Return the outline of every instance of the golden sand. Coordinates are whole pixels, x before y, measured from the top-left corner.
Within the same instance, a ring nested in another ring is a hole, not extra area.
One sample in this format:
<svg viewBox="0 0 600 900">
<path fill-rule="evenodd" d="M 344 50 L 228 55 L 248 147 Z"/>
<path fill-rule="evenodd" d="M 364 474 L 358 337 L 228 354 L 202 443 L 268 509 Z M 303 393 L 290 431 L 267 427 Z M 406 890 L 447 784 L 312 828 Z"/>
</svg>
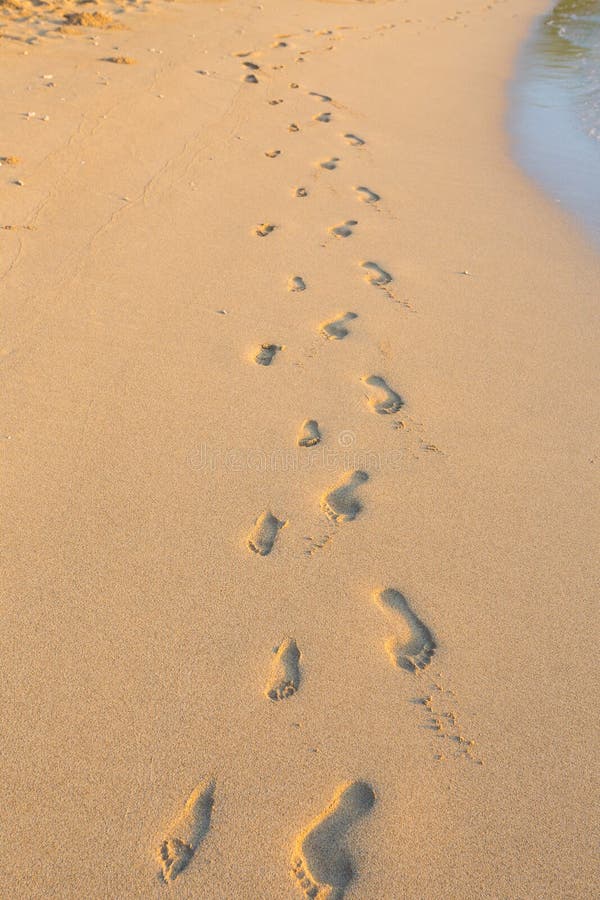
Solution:
<svg viewBox="0 0 600 900">
<path fill-rule="evenodd" d="M 598 893 L 590 812 L 596 631 L 598 256 L 561 210 L 529 183 L 511 159 L 504 122 L 513 61 L 542 0 L 450 3 L 289 0 L 136 4 L 10 3 L 0 9 L 3 168 L 3 482 L 2 773 L 0 795 L 7 835 L 2 894 L 14 898 L 199 898 L 543 898 L 590 897 Z M 116 34 L 103 26 L 109 18 L 126 26 Z"/>
</svg>

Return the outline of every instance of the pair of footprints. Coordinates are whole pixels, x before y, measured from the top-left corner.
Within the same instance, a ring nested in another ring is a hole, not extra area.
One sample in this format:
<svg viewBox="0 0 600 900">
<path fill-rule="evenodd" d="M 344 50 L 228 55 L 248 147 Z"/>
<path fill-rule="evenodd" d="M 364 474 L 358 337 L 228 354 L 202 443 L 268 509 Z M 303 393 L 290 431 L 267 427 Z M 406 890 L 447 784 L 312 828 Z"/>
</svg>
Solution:
<svg viewBox="0 0 600 900">
<path fill-rule="evenodd" d="M 333 156 L 317 163 L 317 167 L 327 171 L 335 171 L 341 161 L 341 157 Z M 363 146 L 366 142 L 355 134 L 348 133 L 343 136 L 352 146 Z M 330 122 L 330 114 L 325 113 L 318 117 L 314 117 L 316 121 L 326 122 Z M 327 118 L 322 117 L 327 116 Z"/>
<path fill-rule="evenodd" d="M 375 593 L 373 598 L 376 605 L 394 628 L 394 634 L 385 639 L 384 646 L 386 654 L 394 667 L 413 672 L 424 669 L 429 663 L 436 649 L 436 643 L 431 631 L 415 613 L 404 596 L 397 589 L 389 588 Z M 286 638 L 275 651 L 264 693 L 267 698 L 273 701 L 289 698 L 299 689 L 301 677 L 300 664 L 302 655 L 294 638 Z"/>
<path fill-rule="evenodd" d="M 327 340 L 342 340 L 350 334 L 349 323 L 359 317 L 356 313 L 348 311 L 320 324 L 319 331 Z M 254 358 L 256 365 L 269 366 L 274 360 L 278 352 L 283 349 L 280 345 L 264 342 L 260 347 Z M 288 289 L 293 292 L 305 291 L 306 287 L 304 280 L 299 276 L 293 276 L 288 282 Z"/>
<path fill-rule="evenodd" d="M 344 524 L 354 520 L 362 510 L 362 505 L 355 491 L 370 478 L 366 471 L 358 469 L 346 473 L 336 485 L 321 496 L 320 505 L 327 518 L 335 524 Z M 271 553 L 280 530 L 287 525 L 287 521 L 278 519 L 270 510 L 265 510 L 256 520 L 247 538 L 247 545 L 252 552 L 263 557 Z M 317 423 L 313 420 L 307 420 L 305 446 L 315 445 L 320 439 Z"/>
<path fill-rule="evenodd" d="M 290 871 L 298 886 L 307 897 L 340 900 L 354 875 L 352 862 L 344 843 L 345 836 L 351 826 L 370 811 L 376 801 L 372 786 L 362 781 L 344 783 L 338 788 L 329 806 L 298 835 L 294 846 Z M 157 856 L 162 882 L 172 882 L 190 863 L 210 828 L 216 783 L 212 778 L 199 783 L 188 799 L 182 811 L 166 830 L 159 844 Z M 395 666 L 414 672 L 428 664 L 437 646 L 431 632 L 415 614 L 402 594 L 394 589 L 386 589 L 375 594 L 375 603 L 394 620 L 396 635 L 386 641 L 386 651 Z M 287 698 L 297 691 L 300 681 L 300 652 L 292 639 L 286 639 L 277 650 L 265 693 L 272 701 Z"/>
<path fill-rule="evenodd" d="M 330 520 L 338 525 L 354 520 L 362 508 L 360 501 L 355 495 L 355 491 L 360 485 L 368 480 L 368 474 L 362 470 L 355 470 L 345 474 L 339 483 L 321 496 L 321 508 Z M 278 519 L 270 510 L 266 510 L 257 519 L 247 538 L 247 544 L 250 550 L 261 557 L 270 555 L 280 530 L 287 525 L 287 521 Z M 315 424 L 313 419 L 308 421 Z"/>
<path fill-rule="evenodd" d="M 345 837 L 351 826 L 370 811 L 376 801 L 372 786 L 362 781 L 352 781 L 339 786 L 330 804 L 296 838 L 291 860 L 290 873 L 306 897 L 341 900 L 354 875 L 352 861 L 345 845 Z M 173 882 L 189 865 L 210 829 L 216 785 L 215 779 L 205 779 L 196 786 L 180 813 L 167 829 L 158 847 L 159 876 L 163 883 Z"/>
<path fill-rule="evenodd" d="M 375 204 L 381 200 L 381 196 L 374 191 L 365 186 L 356 186 L 354 189 L 362 202 Z M 293 191 L 293 195 L 297 198 L 305 198 L 309 196 L 308 190 L 302 186 L 298 186 Z"/>
<path fill-rule="evenodd" d="M 348 311 L 320 324 L 319 329 L 320 334 L 329 340 L 342 340 L 350 334 L 349 323 L 358 318 L 358 314 Z M 279 351 L 283 349 L 281 345 L 266 342 L 261 344 L 258 351 L 254 357 L 254 362 L 259 365 L 270 366 Z M 289 291 L 301 291 L 305 290 L 306 285 L 300 276 L 294 276 L 289 282 Z M 365 383 L 370 384 L 366 379 Z M 378 379 L 380 383 L 383 379 Z"/>
</svg>

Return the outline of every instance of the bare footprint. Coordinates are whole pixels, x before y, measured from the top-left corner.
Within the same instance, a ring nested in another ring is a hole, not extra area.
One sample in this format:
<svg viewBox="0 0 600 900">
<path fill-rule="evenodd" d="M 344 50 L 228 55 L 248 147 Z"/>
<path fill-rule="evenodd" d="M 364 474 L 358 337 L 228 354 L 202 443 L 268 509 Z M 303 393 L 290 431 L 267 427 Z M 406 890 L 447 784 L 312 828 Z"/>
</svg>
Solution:
<svg viewBox="0 0 600 900">
<path fill-rule="evenodd" d="M 377 193 L 364 186 L 358 186 L 354 188 L 359 197 L 363 202 L 370 203 L 374 203 L 378 202 L 382 198 Z"/>
<path fill-rule="evenodd" d="M 336 237 L 345 238 L 351 236 L 353 233 L 353 227 L 359 223 L 355 220 L 348 220 L 338 225 L 330 227 L 328 232 Z"/>
<path fill-rule="evenodd" d="M 365 145 L 366 141 L 354 134 L 350 133 L 345 133 L 344 138 L 353 146 L 361 146 Z"/>
<path fill-rule="evenodd" d="M 362 470 L 355 470 L 345 474 L 338 484 L 323 495 L 321 499 L 321 507 L 329 519 L 337 523 L 344 523 L 354 520 L 363 507 L 360 502 L 355 496 L 355 490 L 362 484 L 368 480 L 368 474 Z"/>
<path fill-rule="evenodd" d="M 297 440 L 298 446 L 305 447 L 309 447 L 314 446 L 322 440 L 316 420 L 308 419 L 303 422 Z"/>
<path fill-rule="evenodd" d="M 301 276 L 291 276 L 288 282 L 288 291 L 293 292 L 303 292 L 306 288 L 306 284 L 304 280 Z"/>
<path fill-rule="evenodd" d="M 157 857 L 161 868 L 160 877 L 165 882 L 172 882 L 187 867 L 210 828 L 215 782 L 211 779 L 206 779 L 198 784 L 189 797 L 180 815 L 173 821 L 164 834 L 157 852 Z"/>
<path fill-rule="evenodd" d="M 268 235 L 274 231 L 277 226 L 269 223 L 263 223 L 255 227 L 254 232 L 258 236 L 264 237 Z"/>
<path fill-rule="evenodd" d="M 300 682 L 300 672 L 299 663 L 301 654 L 294 639 L 286 638 L 276 649 L 265 691 L 265 695 L 271 700 L 275 701 L 288 698 L 298 690 Z"/>
<path fill-rule="evenodd" d="M 255 553 L 261 556 L 266 556 L 271 552 L 277 536 L 280 529 L 286 525 L 285 521 L 279 520 L 269 511 L 265 511 L 257 519 L 252 530 L 249 535 L 247 541 L 249 548 Z"/>
<path fill-rule="evenodd" d="M 348 336 L 349 330 L 346 326 L 352 320 L 358 317 L 357 313 L 347 312 L 331 320 L 321 324 L 319 328 L 320 333 L 329 340 L 340 340 Z"/>
<path fill-rule="evenodd" d="M 336 169 L 340 159 L 336 157 L 331 157 L 330 159 L 322 161 L 318 164 L 320 168 L 330 171 L 332 171 Z"/>
<path fill-rule="evenodd" d="M 391 414 L 395 413 L 402 407 L 403 403 L 402 398 L 393 390 L 389 386 L 383 378 L 375 375 L 371 375 L 361 379 L 371 390 L 368 401 L 373 411 L 379 414 Z"/>
<path fill-rule="evenodd" d="M 274 359 L 277 352 L 283 349 L 279 346 L 274 344 L 263 343 L 254 358 L 254 361 L 259 365 L 266 366 L 270 366 Z"/>
<path fill-rule="evenodd" d="M 397 590 L 389 588 L 376 593 L 374 597 L 375 602 L 394 624 L 396 631 L 396 635 L 388 638 L 385 643 L 385 649 L 393 665 L 411 672 L 423 669 L 428 665 L 436 649 L 436 644 L 431 632 L 412 610 L 404 596 Z"/>
<path fill-rule="evenodd" d="M 138 61 L 130 57 L 124 56 L 110 56 L 112 57 L 107 57 L 102 60 L 108 62 L 116 64 L 125 65 L 135 65 Z"/>
<path fill-rule="evenodd" d="M 327 900 L 341 900 L 355 873 L 345 843 L 346 834 L 351 826 L 370 811 L 375 801 L 375 795 L 370 785 L 359 780 L 340 785 L 331 803 L 297 838 L 292 859 L 291 874 L 306 897 Z"/>
<path fill-rule="evenodd" d="M 366 271 L 366 277 L 369 283 L 376 286 L 384 286 L 388 284 L 392 281 L 392 276 L 376 263 L 371 261 L 367 261 L 360 264 Z"/>
</svg>

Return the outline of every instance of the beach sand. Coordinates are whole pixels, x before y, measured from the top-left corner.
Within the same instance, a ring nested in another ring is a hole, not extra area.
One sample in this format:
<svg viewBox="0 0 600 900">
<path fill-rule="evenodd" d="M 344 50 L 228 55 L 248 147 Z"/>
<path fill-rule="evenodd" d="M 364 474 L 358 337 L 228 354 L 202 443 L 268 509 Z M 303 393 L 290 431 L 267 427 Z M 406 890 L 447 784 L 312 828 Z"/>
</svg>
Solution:
<svg viewBox="0 0 600 900">
<path fill-rule="evenodd" d="M 416 2 L 224 2 L 84 6 L 112 17 L 119 29 L 72 24 L 77 4 L 5 10 L 0 40 L 4 416 L 2 429 L 5 595 L 0 643 L 3 774 L 0 783 L 6 852 L 2 896 L 13 898 L 281 898 L 504 898 L 591 898 L 600 888 L 593 860 L 594 726 L 597 645 L 598 299 L 600 260 L 571 220 L 526 179 L 511 159 L 504 121 L 513 60 L 542 0 Z"/>
</svg>

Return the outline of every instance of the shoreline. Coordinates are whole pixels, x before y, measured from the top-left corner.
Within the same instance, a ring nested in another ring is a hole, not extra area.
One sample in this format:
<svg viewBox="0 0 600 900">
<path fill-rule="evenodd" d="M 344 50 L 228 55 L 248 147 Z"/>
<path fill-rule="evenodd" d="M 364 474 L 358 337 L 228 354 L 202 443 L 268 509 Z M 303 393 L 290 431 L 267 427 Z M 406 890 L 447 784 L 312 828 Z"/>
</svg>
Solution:
<svg viewBox="0 0 600 900">
<path fill-rule="evenodd" d="M 598 179 L 600 163 L 593 137 L 598 128 L 592 94 L 597 52 L 593 37 L 599 21 L 587 7 L 580 16 L 576 6 L 561 9 L 559 3 L 546 11 L 535 21 L 517 57 L 515 74 L 510 86 L 510 108 L 506 123 L 511 135 L 512 152 L 528 176 L 545 191 L 554 203 L 561 205 L 577 229 L 581 230 L 597 251 L 600 247 L 600 221 L 596 213 L 593 188 Z"/>
<path fill-rule="evenodd" d="M 29 46 L 3 41 L 5 143 L 0 153 L 23 161 L 0 169 L 8 199 L 4 232 L 7 401 L 4 555 L 10 572 L 0 649 L 7 741 L 2 795 L 17 852 L 8 859 L 6 879 L 15 897 L 160 897 L 172 870 L 155 857 L 175 837 L 194 850 L 175 888 L 183 896 L 298 898 L 298 853 L 312 878 L 338 878 L 351 897 L 581 897 L 594 892 L 587 769 L 595 747 L 587 694 L 593 678 L 597 439 L 598 256 L 512 158 L 506 127 L 509 81 L 519 42 L 545 3 L 441 4 L 425 13 L 420 3 L 267 3 L 157 4 L 121 17 L 122 31 L 88 31 Z M 333 847 L 312 859 L 307 834 L 323 820 L 345 829 L 354 877 L 348 882 Z M 260 462 L 275 448 L 304 460 L 293 470 Z M 187 798 L 204 825 L 184 832 L 178 814 Z M 321 446 L 297 446 L 307 422 L 317 422 Z M 219 461 L 240 450 L 233 465 L 207 465 L 203 446 Z M 331 820 L 330 802 L 355 811 Z M 366 473 L 339 485 L 345 467 Z"/>
</svg>

